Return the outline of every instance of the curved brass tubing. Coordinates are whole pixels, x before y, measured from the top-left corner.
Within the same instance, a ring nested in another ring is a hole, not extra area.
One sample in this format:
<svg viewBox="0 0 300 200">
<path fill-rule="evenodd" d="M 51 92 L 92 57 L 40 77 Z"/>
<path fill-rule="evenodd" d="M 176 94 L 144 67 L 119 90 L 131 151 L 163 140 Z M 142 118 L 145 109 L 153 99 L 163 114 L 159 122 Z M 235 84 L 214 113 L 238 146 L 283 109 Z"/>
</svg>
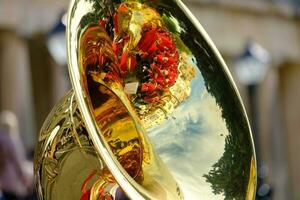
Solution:
<svg viewBox="0 0 300 200">
<path fill-rule="evenodd" d="M 46 120 L 41 130 L 35 156 L 35 170 L 38 193 L 40 200 L 102 200 L 149 199 L 153 200 L 200 199 L 210 200 L 225 199 L 244 199 L 251 200 L 255 199 L 256 181 L 256 164 L 254 147 L 247 117 L 236 87 L 222 58 L 203 28 L 181 1 L 177 0 L 73 0 L 70 4 L 67 31 L 69 70 L 73 88 L 55 107 Z"/>
</svg>

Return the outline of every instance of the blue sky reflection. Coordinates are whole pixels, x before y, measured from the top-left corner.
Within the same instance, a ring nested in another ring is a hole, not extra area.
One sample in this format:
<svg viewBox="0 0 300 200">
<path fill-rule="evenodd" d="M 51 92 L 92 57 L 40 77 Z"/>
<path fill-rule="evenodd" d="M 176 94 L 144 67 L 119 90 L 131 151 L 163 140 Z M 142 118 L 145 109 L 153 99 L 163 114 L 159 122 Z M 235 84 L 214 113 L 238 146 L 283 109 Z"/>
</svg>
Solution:
<svg viewBox="0 0 300 200">
<path fill-rule="evenodd" d="M 224 199 L 224 195 L 217 195 L 213 194 L 210 184 L 206 182 L 203 176 L 211 170 L 211 166 L 217 162 L 224 152 L 225 138 L 228 134 L 225 121 L 222 117 L 221 109 L 216 103 L 215 99 L 207 91 L 204 85 L 204 81 L 199 70 L 197 68 L 197 76 L 192 80 L 191 85 L 192 90 L 191 95 L 186 101 L 181 103 L 164 123 L 149 130 L 149 135 L 157 152 L 171 171 L 184 193 L 185 199 Z"/>
</svg>

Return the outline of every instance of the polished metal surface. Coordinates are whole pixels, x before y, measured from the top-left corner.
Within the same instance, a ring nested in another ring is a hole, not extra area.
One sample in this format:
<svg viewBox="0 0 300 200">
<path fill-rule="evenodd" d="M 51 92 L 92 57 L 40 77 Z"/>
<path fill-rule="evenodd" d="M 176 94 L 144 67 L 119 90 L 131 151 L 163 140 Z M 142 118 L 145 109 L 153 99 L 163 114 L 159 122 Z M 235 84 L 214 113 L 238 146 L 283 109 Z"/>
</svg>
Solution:
<svg viewBox="0 0 300 200">
<path fill-rule="evenodd" d="M 153 0 L 149 1 L 135 0 L 114 1 L 106 0 L 73 0 L 70 5 L 67 31 L 69 70 L 73 88 L 57 105 L 50 114 L 41 131 L 35 157 L 35 169 L 39 198 L 47 200 L 54 199 L 79 200 L 116 199 L 167 199 L 171 200 L 182 199 L 203 199 L 207 200 L 224 199 L 254 199 L 256 186 L 256 166 L 255 153 L 247 118 L 239 95 L 227 67 L 213 44 L 199 23 L 180 0 Z"/>
</svg>

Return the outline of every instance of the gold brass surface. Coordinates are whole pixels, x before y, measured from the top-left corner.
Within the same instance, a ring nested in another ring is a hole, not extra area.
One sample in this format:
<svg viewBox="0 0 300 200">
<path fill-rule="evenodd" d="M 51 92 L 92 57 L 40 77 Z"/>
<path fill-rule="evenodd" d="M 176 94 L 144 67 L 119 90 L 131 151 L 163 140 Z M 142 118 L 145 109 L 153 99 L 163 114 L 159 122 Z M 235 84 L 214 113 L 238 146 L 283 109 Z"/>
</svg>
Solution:
<svg viewBox="0 0 300 200">
<path fill-rule="evenodd" d="M 98 0 L 73 0 L 70 5 L 67 29 L 68 62 L 73 88 L 55 107 L 46 120 L 41 130 L 35 154 L 35 171 L 38 195 L 41 200 L 71 200 L 149 199 L 153 200 L 200 199 L 210 200 L 221 199 L 254 199 L 256 186 L 256 164 L 254 147 L 246 115 L 240 97 L 229 72 L 217 50 L 201 26 L 180 0 L 126 0 L 122 1 Z"/>
</svg>

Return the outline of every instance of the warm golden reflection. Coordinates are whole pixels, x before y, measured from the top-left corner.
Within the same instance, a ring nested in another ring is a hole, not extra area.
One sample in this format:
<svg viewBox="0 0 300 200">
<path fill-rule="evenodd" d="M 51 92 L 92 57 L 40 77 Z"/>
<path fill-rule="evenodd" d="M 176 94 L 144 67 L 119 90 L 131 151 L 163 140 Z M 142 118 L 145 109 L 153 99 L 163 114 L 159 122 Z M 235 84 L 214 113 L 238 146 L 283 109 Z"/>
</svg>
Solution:
<svg viewBox="0 0 300 200">
<path fill-rule="evenodd" d="M 131 75 L 126 74 L 122 67 L 122 59 L 125 55 L 117 53 L 114 49 L 114 39 L 109 37 L 109 33 L 105 28 L 105 22 L 109 20 L 105 20 L 98 25 L 94 25 L 86 28 L 80 41 L 80 51 L 79 55 L 81 66 L 83 83 L 85 86 L 84 90 L 89 99 L 90 108 L 93 112 L 94 118 L 100 130 L 110 147 L 112 152 L 122 166 L 132 178 L 140 184 L 151 193 L 158 193 L 147 186 L 156 179 L 155 175 L 149 176 L 153 167 L 157 165 L 162 165 L 152 152 L 152 148 L 144 134 L 137 128 L 135 123 L 141 123 L 139 118 L 136 114 L 135 108 L 130 100 L 138 98 L 124 92 L 125 85 L 129 83 L 129 79 L 133 78 L 137 74 L 131 71 Z M 174 193 L 179 196 L 173 198 L 181 198 L 179 190 L 171 177 L 170 178 L 167 172 L 163 175 L 159 175 L 155 188 L 155 190 L 161 190 L 159 196 L 166 196 L 162 193 Z M 125 58 L 129 68 L 131 61 L 137 58 L 130 55 L 130 58 Z M 162 182 L 166 182 L 167 184 L 171 184 L 169 188 L 160 189 Z M 90 191 L 95 193 L 95 188 Z M 170 189 L 174 191 L 162 191 Z M 124 6 L 121 3 L 120 7 Z M 114 38 L 118 38 L 116 35 Z M 107 176 L 111 176 L 109 173 Z"/>
<path fill-rule="evenodd" d="M 166 25 L 172 23 L 170 18 L 164 15 L 163 17 L 152 8 L 144 4 L 134 1 L 126 1 L 117 6 L 112 15 L 102 19 L 98 23 L 86 28 L 81 40 L 82 64 L 86 75 L 90 81 L 100 82 L 102 81 L 109 85 L 118 82 L 120 89 L 125 90 L 136 109 L 145 127 L 150 128 L 156 124 L 160 124 L 174 109 L 190 95 L 190 81 L 195 77 L 195 67 L 192 61 L 193 56 L 189 50 L 184 44 L 176 32 L 171 32 Z"/>
<path fill-rule="evenodd" d="M 69 12 L 69 20 L 67 32 L 70 75 L 74 89 L 61 100 L 50 114 L 42 128 L 35 157 L 35 169 L 38 193 L 41 200 L 105 200 L 146 199 L 157 200 L 204 199 L 208 200 L 229 199 L 254 199 L 256 186 L 256 163 L 252 140 L 247 119 L 239 96 L 229 73 L 222 59 L 202 28 L 179 0 L 73 0 Z"/>
</svg>

